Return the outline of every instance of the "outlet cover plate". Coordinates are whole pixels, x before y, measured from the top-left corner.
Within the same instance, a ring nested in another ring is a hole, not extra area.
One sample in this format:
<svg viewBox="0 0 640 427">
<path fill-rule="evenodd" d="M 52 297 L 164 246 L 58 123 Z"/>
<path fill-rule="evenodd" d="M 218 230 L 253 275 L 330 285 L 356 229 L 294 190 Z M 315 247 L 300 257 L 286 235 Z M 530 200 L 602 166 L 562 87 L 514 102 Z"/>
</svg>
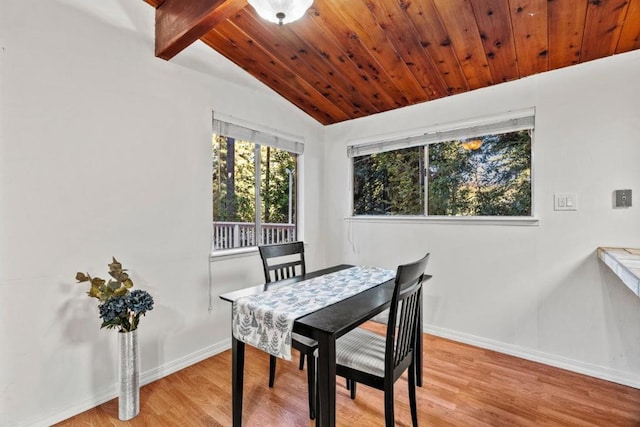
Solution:
<svg viewBox="0 0 640 427">
<path fill-rule="evenodd" d="M 626 208 L 632 206 L 632 190 L 628 189 L 624 190 L 614 190 L 614 208 Z"/>
</svg>

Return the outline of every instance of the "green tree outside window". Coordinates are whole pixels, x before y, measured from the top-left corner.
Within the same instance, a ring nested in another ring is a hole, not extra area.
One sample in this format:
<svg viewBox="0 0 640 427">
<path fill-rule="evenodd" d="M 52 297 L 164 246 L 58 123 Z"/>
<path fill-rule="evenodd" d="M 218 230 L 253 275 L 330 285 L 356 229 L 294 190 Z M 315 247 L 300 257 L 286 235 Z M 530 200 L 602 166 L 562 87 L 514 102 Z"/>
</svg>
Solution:
<svg viewBox="0 0 640 427">
<path fill-rule="evenodd" d="M 531 137 L 529 131 L 524 130 L 457 141 L 448 141 L 432 144 L 425 147 L 415 147 L 354 157 L 354 200 L 354 215 L 418 215 L 443 216 L 532 216 L 531 183 Z M 427 202 L 425 211 L 425 192 Z"/>
</svg>

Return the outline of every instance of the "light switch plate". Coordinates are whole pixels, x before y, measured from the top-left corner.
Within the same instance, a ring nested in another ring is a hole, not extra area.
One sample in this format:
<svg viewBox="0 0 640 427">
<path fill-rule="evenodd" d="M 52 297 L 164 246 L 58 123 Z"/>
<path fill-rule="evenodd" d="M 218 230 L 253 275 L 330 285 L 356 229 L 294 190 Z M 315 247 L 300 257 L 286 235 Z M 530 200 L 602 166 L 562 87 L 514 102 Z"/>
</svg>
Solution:
<svg viewBox="0 0 640 427">
<path fill-rule="evenodd" d="M 624 190 L 614 190 L 614 208 L 624 208 L 632 206 L 632 190 L 628 189 Z"/>
<path fill-rule="evenodd" d="M 577 193 L 555 193 L 554 196 L 554 210 L 559 211 L 577 211 Z"/>
</svg>

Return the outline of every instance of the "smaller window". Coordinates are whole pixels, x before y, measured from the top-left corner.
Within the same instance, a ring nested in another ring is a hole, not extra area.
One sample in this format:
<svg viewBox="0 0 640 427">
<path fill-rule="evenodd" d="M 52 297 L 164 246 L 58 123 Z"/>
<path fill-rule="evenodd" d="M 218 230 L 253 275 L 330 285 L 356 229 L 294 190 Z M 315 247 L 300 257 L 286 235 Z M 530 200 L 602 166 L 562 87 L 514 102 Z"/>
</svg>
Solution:
<svg viewBox="0 0 640 427">
<path fill-rule="evenodd" d="M 302 149 L 302 144 L 288 141 L 235 125 L 214 120 L 214 132 L 212 140 L 212 187 L 213 251 L 287 242 L 297 241 L 297 158 Z"/>
</svg>

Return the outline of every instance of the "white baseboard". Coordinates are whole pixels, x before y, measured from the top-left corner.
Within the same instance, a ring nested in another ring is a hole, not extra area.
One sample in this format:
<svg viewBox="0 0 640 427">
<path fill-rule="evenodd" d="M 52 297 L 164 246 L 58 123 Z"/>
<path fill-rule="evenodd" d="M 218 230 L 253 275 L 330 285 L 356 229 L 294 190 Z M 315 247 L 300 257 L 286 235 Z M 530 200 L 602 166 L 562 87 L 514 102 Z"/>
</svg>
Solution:
<svg viewBox="0 0 640 427">
<path fill-rule="evenodd" d="M 164 377 L 222 352 L 232 347 L 230 338 L 218 343 L 204 348 L 181 358 L 167 363 L 149 371 L 141 373 L 140 379 L 141 385 L 144 385 Z"/>
<path fill-rule="evenodd" d="M 628 373 L 563 357 L 493 340 L 451 330 L 428 325 L 423 325 L 423 331 L 430 334 L 486 349 L 510 355 L 524 359 L 559 368 L 600 379 L 639 389 L 640 389 L 640 376 Z"/>
<path fill-rule="evenodd" d="M 231 339 L 226 339 L 216 344 L 212 345 L 148 371 L 140 373 L 140 382 L 142 386 L 167 376 L 178 371 L 231 348 Z M 50 426 L 86 411 L 117 397 L 118 395 L 117 385 L 114 384 L 91 397 L 70 407 L 50 415 L 20 424 L 18 427 L 46 427 Z"/>
</svg>

